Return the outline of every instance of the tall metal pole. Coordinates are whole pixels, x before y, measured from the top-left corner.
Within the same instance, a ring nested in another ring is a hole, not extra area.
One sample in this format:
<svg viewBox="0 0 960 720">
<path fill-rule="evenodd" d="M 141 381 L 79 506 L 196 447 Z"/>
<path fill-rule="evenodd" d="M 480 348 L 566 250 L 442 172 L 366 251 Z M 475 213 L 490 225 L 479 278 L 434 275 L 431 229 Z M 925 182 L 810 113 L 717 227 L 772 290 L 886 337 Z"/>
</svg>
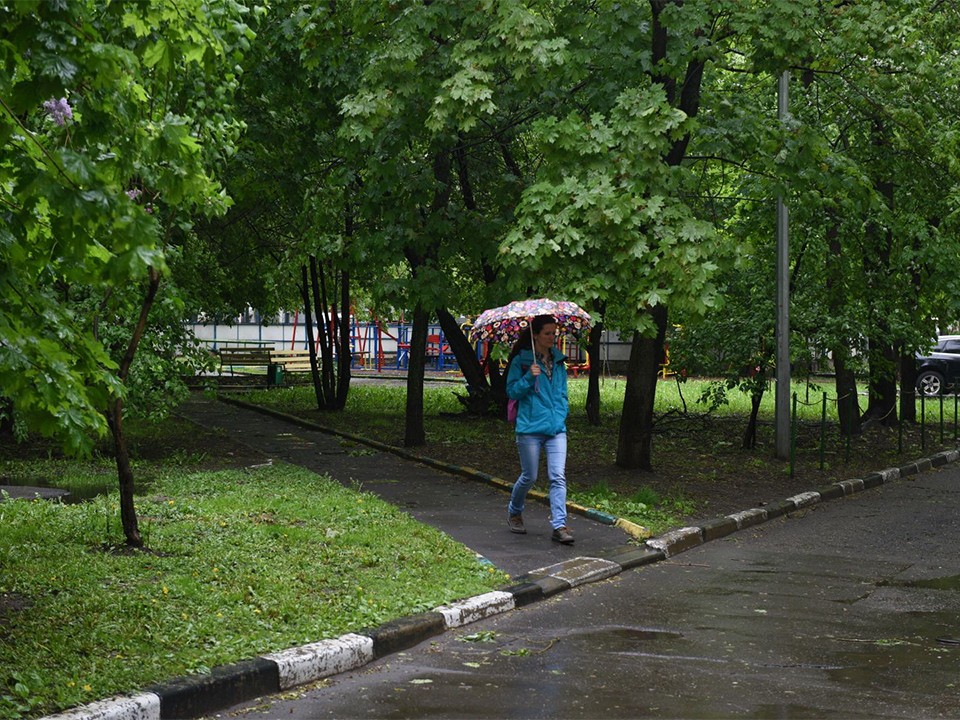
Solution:
<svg viewBox="0 0 960 720">
<path fill-rule="evenodd" d="M 789 222 L 788 209 L 782 196 L 777 197 L 777 258 L 776 291 L 777 295 L 776 348 L 776 391 L 775 396 L 776 458 L 786 461 L 790 456 L 790 374 L 789 323 Z M 782 123 L 788 116 L 788 93 L 789 73 L 785 71 L 779 78 L 778 91 L 778 118 Z"/>
</svg>

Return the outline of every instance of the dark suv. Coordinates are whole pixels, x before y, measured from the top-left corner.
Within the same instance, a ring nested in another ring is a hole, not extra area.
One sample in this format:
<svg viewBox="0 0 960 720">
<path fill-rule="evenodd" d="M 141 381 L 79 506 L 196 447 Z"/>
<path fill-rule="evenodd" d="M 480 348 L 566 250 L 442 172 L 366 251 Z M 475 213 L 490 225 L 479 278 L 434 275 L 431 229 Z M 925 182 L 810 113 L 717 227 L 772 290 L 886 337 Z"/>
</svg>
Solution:
<svg viewBox="0 0 960 720">
<path fill-rule="evenodd" d="M 918 373 L 916 386 L 918 393 L 928 397 L 938 396 L 946 392 L 948 388 L 955 388 L 960 380 L 960 335 L 939 336 L 936 343 L 928 354 L 917 353 L 917 365 Z"/>
</svg>

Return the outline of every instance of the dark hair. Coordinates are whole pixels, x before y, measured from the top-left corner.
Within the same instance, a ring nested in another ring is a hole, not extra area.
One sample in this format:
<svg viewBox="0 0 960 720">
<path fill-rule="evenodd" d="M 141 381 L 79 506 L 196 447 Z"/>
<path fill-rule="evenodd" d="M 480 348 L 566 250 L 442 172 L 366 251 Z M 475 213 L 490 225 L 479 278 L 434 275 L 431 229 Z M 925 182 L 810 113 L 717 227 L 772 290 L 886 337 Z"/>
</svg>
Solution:
<svg viewBox="0 0 960 720">
<path fill-rule="evenodd" d="M 508 357 L 508 365 L 524 348 L 532 348 L 532 336 L 540 332 L 546 324 L 556 324 L 556 319 L 551 315 L 539 315 L 534 317 L 528 328 L 521 333 L 519 338 L 514 344 Z"/>
</svg>

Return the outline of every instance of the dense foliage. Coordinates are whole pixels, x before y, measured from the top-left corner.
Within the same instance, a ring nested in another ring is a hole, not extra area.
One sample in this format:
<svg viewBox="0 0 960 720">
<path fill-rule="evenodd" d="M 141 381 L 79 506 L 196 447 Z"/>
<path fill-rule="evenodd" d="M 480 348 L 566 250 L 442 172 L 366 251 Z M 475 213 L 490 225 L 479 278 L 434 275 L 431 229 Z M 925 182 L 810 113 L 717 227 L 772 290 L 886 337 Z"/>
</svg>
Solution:
<svg viewBox="0 0 960 720">
<path fill-rule="evenodd" d="M 255 40 L 239 2 L 151 3 L 33 2 L 2 6 L 2 121 L 3 262 L 2 369 L 6 392 L 36 427 L 62 430 L 75 446 L 104 424 L 96 409 L 120 390 L 111 358 L 83 320 L 107 317 L 106 311 L 78 317 L 68 301 L 83 284 L 96 299 L 169 266 L 162 259 L 173 244 L 184 248 L 182 269 L 168 298 L 189 310 L 236 311 L 248 303 L 264 310 L 300 305 L 310 267 L 325 299 L 367 314 L 427 320 L 447 313 L 470 315 L 523 294 L 553 294 L 586 304 L 606 326 L 634 338 L 619 454 L 624 464 L 649 467 L 652 396 L 664 339 L 681 325 L 688 359 L 716 357 L 710 371 L 732 376 L 772 361 L 774 204 L 780 195 L 791 212 L 791 308 L 795 361 L 809 367 L 831 358 L 846 394 L 855 372 L 869 372 L 870 414 L 891 418 L 891 384 L 900 376 L 908 388 L 911 352 L 960 314 L 956 274 L 941 272 L 956 258 L 958 10 L 956 3 L 876 0 L 866 2 L 610 0 L 482 0 L 476 3 L 338 1 L 314 6 L 279 0 L 265 7 Z M 222 223 L 199 218 L 230 203 L 213 177 L 217 167 L 235 204 Z M 776 80 L 790 75 L 789 116 L 777 117 Z M 422 403 L 411 405 L 408 422 L 422 424 Z M 190 294 L 201 273 L 209 289 Z M 38 36 L 46 39 L 33 54 L 25 49 Z"/>
<path fill-rule="evenodd" d="M 221 211 L 228 202 L 211 170 L 228 157 L 241 125 L 230 114 L 230 97 L 238 82 L 234 67 L 253 35 L 244 22 L 245 8 L 237 2 L 97 2 L 90 0 L 67 2 L 40 1 L 0 3 L 0 308 L 0 384 L 22 418 L 40 432 L 59 434 L 72 449 L 89 449 L 93 437 L 106 431 L 105 409 L 123 391 L 118 373 L 140 305 L 129 305 L 129 292 L 145 294 L 150 268 L 159 275 L 167 272 L 166 251 L 189 228 L 190 214 Z M 103 338 L 106 326 L 126 326 L 127 338 L 114 343 Z"/>
</svg>

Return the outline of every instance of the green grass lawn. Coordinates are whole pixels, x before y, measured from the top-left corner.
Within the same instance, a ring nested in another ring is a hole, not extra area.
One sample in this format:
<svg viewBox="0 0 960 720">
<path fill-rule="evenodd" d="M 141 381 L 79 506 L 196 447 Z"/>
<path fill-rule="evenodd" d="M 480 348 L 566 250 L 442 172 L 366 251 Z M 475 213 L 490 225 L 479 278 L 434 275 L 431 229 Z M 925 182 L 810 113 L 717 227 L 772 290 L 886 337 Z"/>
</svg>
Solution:
<svg viewBox="0 0 960 720">
<path fill-rule="evenodd" d="M 127 551 L 122 545 L 117 494 L 111 493 L 80 504 L 23 500 L 0 503 L 0 718 L 35 717 L 234 661 L 355 631 L 502 586 L 509 578 L 479 562 L 470 550 L 369 494 L 347 489 L 327 478 L 288 465 L 191 473 L 176 463 L 139 463 L 138 472 L 151 476 L 148 491 L 136 500 L 147 551 Z M 14 481 L 20 473 L 55 472 L 59 460 L 0 463 L 0 476 Z M 70 462 L 74 476 L 102 476 L 103 462 Z"/>
</svg>

